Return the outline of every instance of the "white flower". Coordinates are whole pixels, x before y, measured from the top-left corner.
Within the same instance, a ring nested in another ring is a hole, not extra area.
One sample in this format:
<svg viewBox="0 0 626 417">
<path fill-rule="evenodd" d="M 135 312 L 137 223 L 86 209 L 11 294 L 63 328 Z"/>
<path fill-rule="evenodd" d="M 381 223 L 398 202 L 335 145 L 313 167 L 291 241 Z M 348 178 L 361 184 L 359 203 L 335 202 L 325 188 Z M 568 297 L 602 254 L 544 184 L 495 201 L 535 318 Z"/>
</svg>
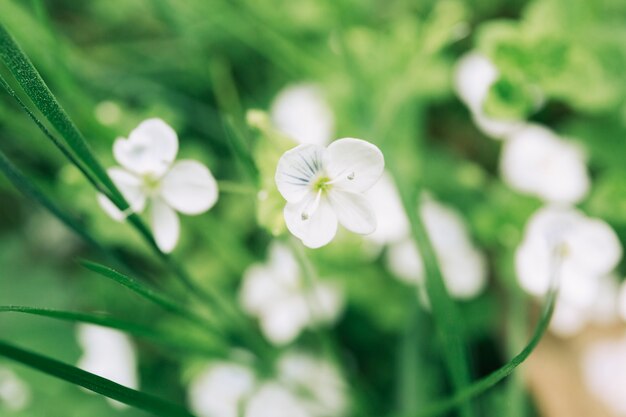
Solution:
<svg viewBox="0 0 626 417">
<path fill-rule="evenodd" d="M 251 315 L 258 317 L 262 331 L 268 340 L 277 345 L 287 344 L 295 339 L 305 328 L 320 324 L 327 324 L 336 320 L 343 306 L 343 300 L 341 292 L 332 283 L 322 282 L 308 283 L 304 281 L 299 267 L 292 252 L 282 244 L 274 243 L 270 247 L 268 264 L 259 264 L 253 265 L 246 270 L 240 292 L 240 298 L 243 308 Z"/>
<path fill-rule="evenodd" d="M 515 264 L 518 279 L 523 289 L 536 296 L 543 296 L 547 291 L 556 270 L 559 287 L 559 293 L 552 330 L 563 335 L 571 334 L 578 330 L 590 316 L 602 290 L 602 282 L 616 266 L 622 255 L 622 249 L 614 231 L 602 220 L 589 218 L 577 210 L 557 207 L 546 207 L 537 211 L 527 223 L 524 239 L 516 251 Z"/>
<path fill-rule="evenodd" d="M 603 403 L 617 416 L 626 416 L 626 336 L 622 336 L 620 339 L 597 342 L 586 348 L 583 355 L 582 366 L 584 380 L 590 392 Z"/>
<path fill-rule="evenodd" d="M 299 400 L 297 396 L 285 386 L 274 382 L 265 382 L 250 399 L 245 412 L 244 417 L 315 417 L 309 413 Z"/>
<path fill-rule="evenodd" d="M 423 198 L 420 205 L 420 213 L 435 251 L 445 284 L 451 295 L 458 298 L 471 298 L 480 293 L 486 284 L 487 272 L 485 257 L 472 242 L 462 218 L 455 210 L 429 198 Z M 412 239 L 407 238 L 390 246 L 387 259 L 389 268 L 397 277 L 410 284 L 422 284 L 424 280 L 424 270 L 421 255 Z"/>
<path fill-rule="evenodd" d="M 257 377 L 251 369 L 244 365 L 227 362 L 217 362 L 210 365 L 192 381 L 189 391 L 189 400 L 191 409 L 201 417 L 340 417 L 345 414 L 347 404 L 346 385 L 337 369 L 331 364 L 322 359 L 300 352 L 287 352 L 279 358 L 274 374 L 265 380 Z"/>
<path fill-rule="evenodd" d="M 457 93 L 462 101 L 467 105 L 471 112 L 475 123 L 486 135 L 496 139 L 503 139 L 509 137 L 507 136 L 523 127 L 525 121 L 519 120 L 513 120 L 497 119 L 486 115 L 483 109 L 483 106 L 491 87 L 497 80 L 499 75 L 497 69 L 489 59 L 483 55 L 477 52 L 470 52 L 461 58 L 457 64 L 455 74 L 455 78 L 454 82 Z"/>
<path fill-rule="evenodd" d="M 283 354 L 278 363 L 278 372 L 280 380 L 285 384 L 301 394 L 301 400 L 312 414 L 319 417 L 337 417 L 345 414 L 348 406 L 347 397 L 347 386 L 337 368 L 330 362 L 306 353 L 293 351 Z"/>
<path fill-rule="evenodd" d="M 9 369 L 1 367 L 0 370 L 0 409 L 5 408 L 16 413 L 27 407 L 30 402 L 31 396 L 31 391 L 24 381 L 23 381 Z"/>
<path fill-rule="evenodd" d="M 119 331 L 103 327 L 92 325 L 80 324 L 77 328 L 77 338 L 83 353 L 77 364 L 79 368 L 133 389 L 138 389 L 137 366 L 135 352 L 132 342 L 125 334 Z M 124 407 L 122 403 L 106 398 L 115 407 Z"/>
<path fill-rule="evenodd" d="M 278 93 L 271 106 L 270 114 L 273 124 L 282 132 L 299 143 L 306 144 L 326 145 L 331 140 L 334 129 L 334 116 L 318 86 L 307 83 L 289 85 Z"/>
<path fill-rule="evenodd" d="M 376 219 L 372 208 L 363 193 L 372 187 L 384 172 L 384 158 L 380 150 L 372 144 L 360 139 L 345 138 L 334 141 L 327 148 L 317 145 L 300 145 L 284 154 L 278 162 L 275 179 L 279 191 L 288 202 L 283 212 L 287 228 L 307 246 L 313 248 L 318 248 L 327 244 L 334 238 L 337 230 L 338 222 L 350 231 L 361 234 L 368 234 L 376 231 Z"/>
<path fill-rule="evenodd" d="M 367 236 L 367 239 L 379 245 L 387 244 L 397 242 L 406 238 L 410 233 L 409 221 L 407 217 L 398 191 L 392 177 L 389 173 L 384 172 L 380 179 L 371 189 L 367 191 L 366 195 L 376 215 L 377 221 L 377 230 Z"/>
<path fill-rule="evenodd" d="M 209 170 L 199 162 L 192 160 L 174 161 L 178 151 L 178 138 L 173 129 L 160 119 L 150 119 L 143 122 L 131 132 L 128 139 L 118 138 L 115 142 L 113 148 L 114 157 L 121 166 L 110 168 L 108 174 L 130 205 L 130 211 L 140 214 L 149 204 L 150 208 L 150 220 L 156 242 L 163 252 L 172 252 L 178 240 L 180 226 L 176 211 L 189 215 L 201 214 L 209 209 L 216 203 L 218 196 L 217 183 Z M 99 194 L 98 201 L 111 217 L 117 220 L 123 220 L 126 214 L 121 212 L 104 196 Z"/>
<path fill-rule="evenodd" d="M 590 184 L 584 156 L 580 149 L 574 144 L 562 139 L 546 128 L 537 125 L 529 124 L 523 129 L 513 134 L 504 145 L 500 166 L 503 178 L 510 187 L 520 192 L 536 196 L 547 202 L 564 203 L 575 203 L 579 201 L 587 194 Z"/>
<path fill-rule="evenodd" d="M 201 417 L 239 417 L 241 409 L 256 386 L 256 377 L 251 369 L 243 365 L 227 362 L 215 362 L 208 366 L 191 382 L 189 390 L 189 400 L 192 410 Z"/>
</svg>

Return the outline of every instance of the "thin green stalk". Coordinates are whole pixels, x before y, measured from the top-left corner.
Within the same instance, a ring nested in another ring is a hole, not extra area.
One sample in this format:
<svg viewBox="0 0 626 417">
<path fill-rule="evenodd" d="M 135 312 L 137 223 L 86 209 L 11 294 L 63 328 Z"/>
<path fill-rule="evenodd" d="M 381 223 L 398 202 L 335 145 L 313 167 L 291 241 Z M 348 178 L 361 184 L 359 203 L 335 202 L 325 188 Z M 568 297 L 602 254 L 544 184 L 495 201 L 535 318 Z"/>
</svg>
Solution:
<svg viewBox="0 0 626 417">
<path fill-rule="evenodd" d="M 225 357 L 228 348 L 215 349 L 207 348 L 206 344 L 190 338 L 178 336 L 174 337 L 167 333 L 144 325 L 115 318 L 107 314 L 97 313 L 88 313 L 68 311 L 20 306 L 0 306 L 0 313 L 5 312 L 21 313 L 51 318 L 66 321 L 87 323 L 97 325 L 122 331 L 136 337 L 152 341 L 162 345 L 182 351 L 210 357 L 220 356 Z"/>
<path fill-rule="evenodd" d="M 314 267 L 304 252 L 303 245 L 295 237 L 290 237 L 288 241 L 297 262 L 300 268 L 307 289 L 312 290 L 312 295 L 317 294 L 314 290 L 318 278 Z M 315 323 L 313 329 L 326 357 L 337 362 L 337 349 L 327 330 L 321 327 L 319 323 Z M 307 297 L 312 318 L 315 317 L 315 312 L 320 310 L 324 306 L 319 299 L 311 299 Z"/>
<path fill-rule="evenodd" d="M 418 381 L 420 377 L 419 372 L 418 354 L 419 348 L 418 330 L 417 329 L 419 313 L 417 305 L 413 305 L 409 318 L 407 322 L 398 347 L 398 354 L 397 369 L 396 373 L 398 377 L 396 383 L 398 408 L 400 415 L 410 415 L 417 412 L 419 408 Z"/>
<path fill-rule="evenodd" d="M 19 97 L 17 94 L 0 74 L 0 85 L 19 105 L 28 115 L 44 134 L 60 151 L 83 175 L 91 184 L 96 190 L 105 195 L 109 196 L 110 193 L 101 186 L 91 172 L 84 167 L 82 162 L 76 158 L 72 152 L 55 136 L 50 132 L 47 128 L 25 104 Z"/>
<path fill-rule="evenodd" d="M 483 393 L 494 386 L 508 376 L 530 356 L 542 338 L 548 326 L 553 313 L 557 292 L 554 288 L 548 295 L 540 320 L 528 344 L 512 359 L 500 368 L 492 373 L 453 396 L 449 398 L 436 401 L 432 404 L 423 408 L 419 413 L 411 415 L 414 417 L 427 417 L 438 416 L 463 403 Z"/>
<path fill-rule="evenodd" d="M 80 262 L 82 266 L 104 277 L 112 280 L 120 284 L 165 310 L 189 321 L 199 326 L 204 329 L 208 327 L 217 330 L 217 326 L 214 322 L 179 303 L 168 296 L 160 293 L 151 288 L 147 285 L 139 281 L 121 273 L 103 265 L 93 262 L 85 260 Z"/>
<path fill-rule="evenodd" d="M 427 230 L 421 217 L 418 213 L 419 191 L 416 186 L 407 184 L 396 176 L 397 182 L 404 207 L 410 221 L 412 236 L 416 243 L 424 265 L 426 279 L 425 286 L 431 305 L 434 320 L 437 325 L 437 331 L 443 350 L 451 381 L 457 392 L 468 386 L 470 382 L 469 360 L 463 336 L 464 331 L 460 313 L 457 306 L 448 294 L 441 271 L 438 264 L 436 254 L 428 236 Z M 461 416 L 468 417 L 474 415 L 470 404 L 460 403 Z"/>
<path fill-rule="evenodd" d="M 128 405 L 162 417 L 195 417 L 183 407 L 146 393 L 128 388 L 107 379 L 56 360 L 18 347 L 0 340 L 0 356 L 13 360 L 62 380 L 69 382 Z"/>
</svg>

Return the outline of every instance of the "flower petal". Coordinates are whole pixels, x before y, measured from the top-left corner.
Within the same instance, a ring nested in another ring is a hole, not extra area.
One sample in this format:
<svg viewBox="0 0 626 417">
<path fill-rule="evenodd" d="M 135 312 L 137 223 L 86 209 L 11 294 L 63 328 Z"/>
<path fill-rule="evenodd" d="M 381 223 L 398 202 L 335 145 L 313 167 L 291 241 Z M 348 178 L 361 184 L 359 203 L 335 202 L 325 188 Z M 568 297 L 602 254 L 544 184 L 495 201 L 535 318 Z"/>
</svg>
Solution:
<svg viewBox="0 0 626 417">
<path fill-rule="evenodd" d="M 328 192 L 328 199 L 340 223 L 347 229 L 355 233 L 362 234 L 369 234 L 375 232 L 377 224 L 375 212 L 366 197 L 362 195 L 354 193 L 338 190 L 332 190 Z"/>
<path fill-rule="evenodd" d="M 208 210 L 216 203 L 218 196 L 218 189 L 216 181 L 207 167 L 197 161 L 191 160 L 184 160 L 176 162 L 162 179 L 161 186 L 161 196 L 166 203 L 179 212 L 190 215 L 194 215 L 202 213 Z"/>
<path fill-rule="evenodd" d="M 301 200 L 309 190 L 309 184 L 322 170 L 322 161 L 325 150 L 322 146 L 314 145 L 299 145 L 283 154 L 278 163 L 275 176 L 275 181 L 279 191 L 286 200 L 291 203 L 295 203 Z"/>
<path fill-rule="evenodd" d="M 175 159 L 178 149 L 178 139 L 174 130 L 161 119 L 147 119 L 131 132 L 128 139 L 118 138 L 115 142 L 113 148 L 114 157 L 123 167 L 133 172 L 141 175 L 148 174 L 159 176 L 163 174 Z"/>
<path fill-rule="evenodd" d="M 364 192 L 373 186 L 382 175 L 384 168 L 384 158 L 382 153 L 378 147 L 364 140 L 351 138 L 343 138 L 335 141 L 329 145 L 324 156 L 324 169 L 331 180 L 334 181 L 334 187 L 343 189 L 353 192 Z"/>
<path fill-rule="evenodd" d="M 143 190 L 141 180 L 131 173 L 121 168 L 115 167 L 106 170 L 109 176 L 129 204 L 133 212 L 140 213 L 145 208 L 146 200 L 146 194 Z M 104 194 L 99 194 L 97 198 L 100 205 L 112 219 L 119 221 L 125 219 L 126 215 L 120 211 Z"/>
<path fill-rule="evenodd" d="M 305 246 L 312 248 L 319 248 L 329 243 L 335 236 L 337 229 L 337 217 L 327 201 L 323 197 L 316 210 L 308 219 L 304 220 L 302 214 L 315 198 L 316 196 L 311 193 L 304 198 L 298 203 L 287 203 L 284 212 L 285 221 L 289 231 L 301 240 Z"/>
<path fill-rule="evenodd" d="M 268 340 L 275 345 L 284 345 L 293 341 L 301 332 L 306 326 L 309 319 L 309 312 L 307 304 L 303 298 L 296 296 L 291 296 L 276 301 L 273 305 L 264 310 L 260 320 L 261 329 Z"/>
<path fill-rule="evenodd" d="M 151 222 L 155 240 L 162 252 L 167 253 L 171 252 L 175 247 L 179 237 L 180 229 L 179 219 L 175 211 L 161 199 L 156 198 L 152 200 L 151 209 Z"/>
</svg>

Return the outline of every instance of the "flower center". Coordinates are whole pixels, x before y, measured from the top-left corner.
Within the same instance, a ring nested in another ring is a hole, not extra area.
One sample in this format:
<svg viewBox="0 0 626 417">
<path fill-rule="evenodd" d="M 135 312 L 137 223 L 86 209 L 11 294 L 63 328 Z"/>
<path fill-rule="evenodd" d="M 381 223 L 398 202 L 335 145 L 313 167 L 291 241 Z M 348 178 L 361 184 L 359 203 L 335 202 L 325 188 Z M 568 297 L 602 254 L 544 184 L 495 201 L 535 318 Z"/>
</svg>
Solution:
<svg viewBox="0 0 626 417">
<path fill-rule="evenodd" d="M 161 182 L 159 177 L 153 174 L 144 174 L 142 177 L 143 187 L 147 193 L 152 194 L 156 193 L 160 187 L 160 182 Z"/>
<path fill-rule="evenodd" d="M 330 178 L 329 178 L 325 176 L 320 176 L 319 178 L 315 180 L 312 186 L 313 190 L 313 191 L 317 192 L 322 191 L 322 192 L 326 191 L 331 188 L 332 184 L 331 183 Z"/>
</svg>

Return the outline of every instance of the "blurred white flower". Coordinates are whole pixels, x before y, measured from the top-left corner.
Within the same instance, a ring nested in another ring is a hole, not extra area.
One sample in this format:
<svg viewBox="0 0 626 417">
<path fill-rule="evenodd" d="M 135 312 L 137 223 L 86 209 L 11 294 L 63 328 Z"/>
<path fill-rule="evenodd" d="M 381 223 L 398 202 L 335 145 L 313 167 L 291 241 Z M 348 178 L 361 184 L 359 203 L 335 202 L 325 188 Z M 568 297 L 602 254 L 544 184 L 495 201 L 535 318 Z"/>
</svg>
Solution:
<svg viewBox="0 0 626 417">
<path fill-rule="evenodd" d="M 189 400 L 191 409 L 201 417 L 340 417 L 345 414 L 347 406 L 346 385 L 337 369 L 331 364 L 322 359 L 300 352 L 287 352 L 279 358 L 274 375 L 267 379 L 257 378 L 251 368 L 239 364 L 226 362 L 217 362 L 208 366 L 203 372 L 192 381 L 189 391 Z"/>
<path fill-rule="evenodd" d="M 13 372 L 6 368 L 0 367 L 0 409 L 5 408 L 11 411 L 16 412 L 20 411 L 27 407 L 31 398 L 31 391 L 24 381 L 23 381 Z"/>
<path fill-rule="evenodd" d="M 343 299 L 341 291 L 335 286 L 327 282 L 305 282 L 292 252 L 286 247 L 278 243 L 272 243 L 269 252 L 269 261 L 265 264 L 255 264 L 248 268 L 244 274 L 240 295 L 240 302 L 247 313 L 259 319 L 262 332 L 269 341 L 277 345 L 282 345 L 292 342 L 305 328 L 321 324 L 331 323 L 337 319 L 343 306 Z"/>
<path fill-rule="evenodd" d="M 202 417 L 240 417 L 240 411 L 256 386 L 256 377 L 251 369 L 243 365 L 227 362 L 215 362 L 208 366 L 191 382 L 188 393 L 190 406 L 195 413 Z"/>
<path fill-rule="evenodd" d="M 399 241 L 406 238 L 410 233 L 409 222 L 404 209 L 399 193 L 391 175 L 385 171 L 378 182 L 369 190 L 367 191 L 366 195 L 376 215 L 377 223 L 377 229 L 372 233 L 367 235 L 367 239 L 379 245 L 387 244 Z"/>
<path fill-rule="evenodd" d="M 250 399 L 246 408 L 245 417 L 314 417 L 306 409 L 295 394 L 287 387 L 274 382 L 265 382 Z"/>
<path fill-rule="evenodd" d="M 487 272 L 485 257 L 472 242 L 462 218 L 455 210 L 431 199 L 424 197 L 420 205 L 420 212 L 437 257 L 446 287 L 452 296 L 459 298 L 471 298 L 480 293 L 486 284 Z M 389 268 L 397 277 L 408 283 L 421 285 L 424 281 L 424 270 L 421 255 L 413 241 L 407 238 L 390 246 L 387 259 Z"/>
<path fill-rule="evenodd" d="M 525 123 L 523 120 L 513 120 L 497 119 L 486 115 L 483 109 L 483 106 L 491 87 L 497 80 L 499 75 L 496 67 L 487 57 L 478 52 L 473 51 L 466 54 L 458 61 L 455 72 L 454 86 L 459 97 L 467 106 L 471 112 L 475 123 L 482 132 L 491 137 L 497 139 L 505 139 L 507 136 L 523 127 Z"/>
<path fill-rule="evenodd" d="M 279 160 L 276 172 L 275 179 L 279 191 L 287 201 L 284 211 L 285 222 L 290 232 L 300 239 L 307 247 L 318 248 L 327 244 L 334 238 L 337 230 L 338 222 L 350 231 L 361 234 L 368 234 L 376 231 L 376 218 L 373 210 L 363 193 L 372 187 L 382 175 L 384 167 L 384 158 L 381 152 L 375 145 L 360 139 L 346 138 L 334 141 L 327 148 L 317 145 L 300 145 L 286 152 Z"/>
<path fill-rule="evenodd" d="M 176 211 L 189 215 L 201 214 L 209 209 L 216 203 L 218 196 L 217 183 L 208 168 L 195 160 L 182 160 L 174 163 L 178 150 L 178 138 L 173 129 L 160 119 L 150 119 L 143 122 L 131 132 L 128 139 L 118 138 L 115 142 L 113 148 L 114 157 L 121 166 L 108 169 L 108 174 L 130 205 L 130 212 L 140 213 L 150 204 L 150 219 L 156 242 L 163 252 L 171 252 L 178 242 L 180 225 Z M 99 195 L 98 200 L 100 204 L 111 217 L 120 221 L 124 219 L 128 213 L 122 213 L 105 195 Z"/>
<path fill-rule="evenodd" d="M 301 394 L 300 401 L 304 403 L 309 411 L 316 417 L 337 417 L 345 414 L 348 408 L 346 384 L 338 370 L 332 363 L 306 353 L 293 351 L 283 354 L 278 363 L 278 372 L 280 380 L 285 384 Z"/>
<path fill-rule="evenodd" d="M 301 144 L 308 144 L 325 145 L 331 140 L 334 130 L 334 117 L 319 87 L 313 84 L 301 83 L 288 86 L 278 93 L 271 106 L 270 114 L 273 124 L 283 133 Z"/>
<path fill-rule="evenodd" d="M 123 332 L 99 326 L 82 324 L 77 327 L 77 339 L 83 353 L 77 364 L 79 368 L 115 382 L 128 388 L 137 389 L 139 385 L 138 381 L 136 357 L 134 348 L 130 339 Z M 126 406 L 116 401 L 106 398 L 109 403 L 119 408 Z"/>
<path fill-rule="evenodd" d="M 510 140 L 504 144 L 500 165 L 501 170 L 504 181 L 512 188 L 520 192 L 536 196 L 547 202 L 564 203 L 575 203 L 581 200 L 588 192 L 590 185 L 584 154 L 576 145 L 561 138 L 548 129 L 538 125 L 530 124 L 519 131 L 511 135 Z"/>
<path fill-rule="evenodd" d="M 562 335 L 573 334 L 592 318 L 595 306 L 599 299 L 607 294 L 616 294 L 616 289 L 602 286 L 612 284 L 604 282 L 622 257 L 622 248 L 614 231 L 602 220 L 589 218 L 579 211 L 572 208 L 546 207 L 537 211 L 527 222 L 524 239 L 516 251 L 515 264 L 518 281 L 527 292 L 539 297 L 546 293 L 553 279 L 558 278 L 559 292 L 554 319 L 551 324 L 554 331 Z M 557 277 L 552 276 L 557 271 Z"/>
<path fill-rule="evenodd" d="M 606 405 L 616 416 L 626 416 L 626 335 L 620 339 L 597 342 L 586 348 L 582 360 L 582 368 L 584 380 L 590 392 Z"/>
</svg>

